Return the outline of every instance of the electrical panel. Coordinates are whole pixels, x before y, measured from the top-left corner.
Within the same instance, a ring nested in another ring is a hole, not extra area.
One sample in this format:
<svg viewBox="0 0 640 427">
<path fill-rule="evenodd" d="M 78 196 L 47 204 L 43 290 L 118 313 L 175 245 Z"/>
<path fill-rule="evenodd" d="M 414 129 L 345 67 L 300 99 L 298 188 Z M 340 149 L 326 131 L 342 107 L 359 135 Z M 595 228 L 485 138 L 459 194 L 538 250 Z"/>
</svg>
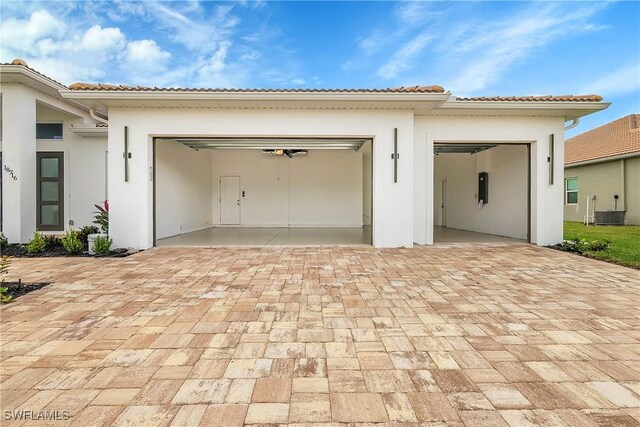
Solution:
<svg viewBox="0 0 640 427">
<path fill-rule="evenodd" d="M 483 204 L 488 204 L 488 193 L 489 189 L 488 174 L 487 172 L 480 172 L 478 175 L 478 203 L 482 200 Z"/>
</svg>

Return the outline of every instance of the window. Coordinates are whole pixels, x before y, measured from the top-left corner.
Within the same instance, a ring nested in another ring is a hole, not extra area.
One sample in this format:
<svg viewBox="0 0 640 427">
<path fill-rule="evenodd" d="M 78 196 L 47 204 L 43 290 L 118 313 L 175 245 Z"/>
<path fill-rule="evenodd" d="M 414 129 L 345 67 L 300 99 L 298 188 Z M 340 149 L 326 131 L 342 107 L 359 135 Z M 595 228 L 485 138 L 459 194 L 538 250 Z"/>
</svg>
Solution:
<svg viewBox="0 0 640 427">
<path fill-rule="evenodd" d="M 63 166 L 63 152 L 38 152 L 37 157 L 37 225 L 38 230 L 47 231 L 64 231 L 64 203 Z"/>
<path fill-rule="evenodd" d="M 47 140 L 63 140 L 63 127 L 62 123 L 36 123 L 36 139 Z"/>
<path fill-rule="evenodd" d="M 566 178 L 565 183 L 565 189 L 566 195 L 565 200 L 565 204 L 569 205 L 574 204 L 578 204 L 578 178 L 573 177 L 571 178 Z"/>
</svg>

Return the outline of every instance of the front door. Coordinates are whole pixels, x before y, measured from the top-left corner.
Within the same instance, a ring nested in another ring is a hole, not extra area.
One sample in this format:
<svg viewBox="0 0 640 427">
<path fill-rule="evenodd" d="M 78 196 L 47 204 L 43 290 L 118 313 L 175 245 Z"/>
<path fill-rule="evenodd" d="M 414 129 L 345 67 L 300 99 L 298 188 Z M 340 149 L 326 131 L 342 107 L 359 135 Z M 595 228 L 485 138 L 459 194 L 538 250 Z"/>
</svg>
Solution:
<svg viewBox="0 0 640 427">
<path fill-rule="evenodd" d="M 222 176 L 220 179 L 220 224 L 227 225 L 236 225 L 240 224 L 240 176 Z"/>
</svg>

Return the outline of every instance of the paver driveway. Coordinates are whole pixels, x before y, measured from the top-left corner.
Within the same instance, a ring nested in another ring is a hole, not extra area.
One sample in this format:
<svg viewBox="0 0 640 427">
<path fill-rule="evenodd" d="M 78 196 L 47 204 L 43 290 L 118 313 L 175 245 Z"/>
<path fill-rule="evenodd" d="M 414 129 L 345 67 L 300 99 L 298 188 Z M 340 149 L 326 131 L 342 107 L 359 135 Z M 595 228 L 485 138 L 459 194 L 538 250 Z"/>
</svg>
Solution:
<svg viewBox="0 0 640 427">
<path fill-rule="evenodd" d="M 477 426 L 639 425 L 640 362 L 639 327 L 640 272 L 530 245 L 463 245 L 408 249 L 379 250 L 371 248 L 279 248 L 153 249 L 125 259 L 47 259 L 16 260 L 11 274 L 32 281 L 49 279 L 55 283 L 2 308 L 2 425 L 10 425 L 11 410 L 68 411 L 71 425 L 235 425 L 258 423 L 426 423 Z"/>
</svg>

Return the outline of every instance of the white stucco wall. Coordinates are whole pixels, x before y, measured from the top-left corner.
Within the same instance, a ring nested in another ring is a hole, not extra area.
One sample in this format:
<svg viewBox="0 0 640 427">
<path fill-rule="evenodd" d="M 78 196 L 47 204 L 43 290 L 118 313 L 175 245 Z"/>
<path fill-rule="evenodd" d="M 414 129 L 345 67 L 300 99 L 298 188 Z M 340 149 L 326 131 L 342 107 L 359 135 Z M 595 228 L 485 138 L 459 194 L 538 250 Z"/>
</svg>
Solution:
<svg viewBox="0 0 640 427">
<path fill-rule="evenodd" d="M 3 84 L 1 89 L 3 106 L 2 110 L 3 194 L 3 232 L 11 242 L 25 243 L 30 240 L 36 227 L 36 152 L 55 151 L 64 153 L 64 214 L 63 223 L 66 230 L 92 224 L 94 207 L 105 199 L 106 169 L 105 165 L 107 144 L 106 138 L 84 138 L 75 134 L 70 128 L 71 123 L 90 121 L 88 113 L 57 99 L 20 84 Z M 63 140 L 36 140 L 36 122 L 63 122 Z M 5 164 L 17 179 L 12 178 L 10 173 L 4 169 Z"/>
<path fill-rule="evenodd" d="M 531 232 L 531 241 L 540 245 L 554 244 L 562 240 L 563 183 L 561 178 L 563 173 L 564 141 L 564 119 L 560 117 L 485 117 L 417 116 L 415 120 L 414 167 L 415 175 L 414 242 L 431 244 L 433 240 L 434 208 L 434 163 L 433 146 L 434 142 L 531 142 L 532 177 L 531 190 L 532 197 L 531 204 L 532 215 Z M 554 185 L 549 185 L 547 163 L 549 134 L 555 134 L 555 160 L 554 165 L 555 181 Z"/>
<path fill-rule="evenodd" d="M 207 228 L 212 226 L 212 210 L 213 188 L 212 184 L 211 151 L 206 150 L 196 151 L 189 148 L 178 142 L 166 141 L 161 141 L 156 144 L 156 186 L 157 190 L 156 203 L 156 231 L 158 239 Z"/>
<path fill-rule="evenodd" d="M 527 146 L 513 146 L 501 145 L 476 154 L 441 154 L 435 157 L 435 191 L 434 216 L 435 224 L 441 224 L 441 181 L 446 180 L 445 214 L 447 227 L 522 239 L 527 239 Z M 488 203 L 478 207 L 478 172 L 487 172 L 489 184 Z"/>
<path fill-rule="evenodd" d="M 413 148 L 413 113 L 409 111 L 257 110 L 165 109 L 141 109 L 109 108 L 109 171 L 111 219 L 110 224 L 115 246 L 147 248 L 153 244 L 151 165 L 152 167 L 152 136 L 348 136 L 373 138 L 373 188 L 374 210 L 373 244 L 378 247 L 411 247 L 413 243 L 413 163 L 411 155 Z M 124 161 L 122 157 L 124 141 L 124 126 L 129 126 L 129 140 L 132 157 L 129 161 L 130 171 L 130 182 L 124 182 Z M 398 183 L 393 183 L 393 128 L 398 128 L 398 149 L 401 154 L 398 170 Z"/>
<path fill-rule="evenodd" d="M 84 138 L 74 133 L 70 127 L 71 123 L 78 122 L 77 118 L 61 112 L 47 108 L 37 107 L 37 123 L 63 123 L 63 140 L 36 140 L 37 152 L 64 152 L 64 183 L 65 193 L 64 216 L 65 230 L 72 228 L 77 229 L 86 225 L 92 225 L 96 209 L 95 204 L 101 205 L 107 197 L 106 184 L 106 159 L 107 143 L 106 138 Z"/>
<path fill-rule="evenodd" d="M 235 175 L 240 177 L 240 189 L 246 193 L 241 199 L 241 226 L 339 226 L 353 227 L 362 225 L 362 153 L 353 151 L 310 150 L 307 155 L 293 158 L 266 155 L 257 150 L 214 150 L 213 155 L 214 193 L 213 202 L 214 224 L 219 224 L 219 182 L 221 176 Z"/>
</svg>

